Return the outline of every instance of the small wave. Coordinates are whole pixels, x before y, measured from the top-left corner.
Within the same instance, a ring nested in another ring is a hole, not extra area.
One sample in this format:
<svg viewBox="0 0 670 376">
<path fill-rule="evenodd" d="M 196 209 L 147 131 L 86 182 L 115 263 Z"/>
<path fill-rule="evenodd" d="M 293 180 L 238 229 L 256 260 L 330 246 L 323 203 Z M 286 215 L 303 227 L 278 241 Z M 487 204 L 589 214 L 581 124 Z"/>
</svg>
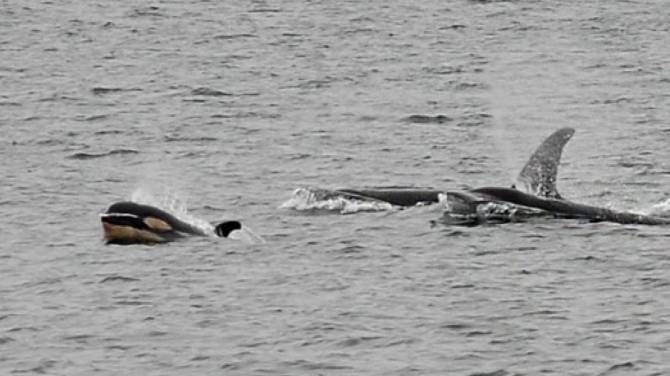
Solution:
<svg viewBox="0 0 670 376">
<path fill-rule="evenodd" d="M 384 338 L 380 336 L 359 336 L 357 337 L 351 337 L 343 340 L 337 343 L 338 346 L 345 347 L 352 347 L 356 346 L 373 341 L 379 340 Z"/>
<path fill-rule="evenodd" d="M 470 0 L 470 2 L 477 3 L 485 4 L 492 3 L 498 3 L 509 2 L 513 0 Z"/>
<path fill-rule="evenodd" d="M 470 374 L 469 376 L 506 376 L 510 374 L 508 371 L 501 369 L 498 370 L 490 372 L 478 372 Z"/>
<path fill-rule="evenodd" d="M 176 136 L 166 135 L 163 139 L 167 142 L 212 142 L 219 141 L 218 138 L 214 137 L 205 137 L 207 136 L 199 137 L 192 137 Z"/>
<path fill-rule="evenodd" d="M 341 370 L 351 370 L 353 367 L 333 363 L 315 362 L 310 361 L 306 360 L 295 360 L 291 361 L 284 361 L 280 364 L 293 369 L 297 368 L 306 370 L 307 371 L 318 371 Z"/>
<path fill-rule="evenodd" d="M 91 339 L 95 337 L 93 335 L 83 334 L 79 334 L 77 335 L 65 336 L 61 338 L 66 341 L 73 341 L 81 343 L 87 343 L 89 339 Z"/>
<path fill-rule="evenodd" d="M 388 203 L 380 201 L 367 201 L 353 198 L 336 191 L 316 188 L 306 188 L 302 187 L 296 189 L 293 193 L 292 197 L 281 205 L 280 208 L 285 209 L 291 209 L 301 211 L 316 211 L 320 210 L 327 211 L 336 211 L 342 214 L 347 214 L 359 212 L 369 212 L 393 210 L 394 206 Z"/>
<path fill-rule="evenodd" d="M 467 69 L 462 66 L 445 66 L 441 67 L 426 67 L 421 70 L 429 74 L 444 75 L 458 74 L 465 73 Z"/>
<path fill-rule="evenodd" d="M 474 114 L 469 114 L 460 119 L 457 123 L 457 126 L 462 127 L 473 127 L 485 125 L 488 123 L 490 118 L 492 118 L 492 115 L 485 113 L 472 113 Z"/>
<path fill-rule="evenodd" d="M 115 92 L 119 92 L 123 90 L 124 89 L 118 88 L 99 87 L 95 87 L 91 90 L 94 95 L 102 95 Z"/>
<path fill-rule="evenodd" d="M 251 38 L 256 37 L 256 35 L 252 34 L 245 33 L 242 33 L 238 34 L 223 34 L 214 36 L 213 39 L 217 39 L 228 40 L 232 39 Z"/>
<path fill-rule="evenodd" d="M 89 116 L 78 116 L 76 117 L 77 121 L 95 121 L 107 119 L 110 116 L 108 115 L 93 115 Z"/>
<path fill-rule="evenodd" d="M 281 11 L 281 9 L 277 8 L 259 8 L 255 9 L 252 9 L 247 12 L 251 13 L 280 13 Z"/>
<path fill-rule="evenodd" d="M 119 275 L 111 275 L 113 276 L 108 276 L 101 280 L 100 283 L 112 282 L 113 281 L 130 282 L 139 281 L 139 279 L 130 277 L 127 277 Z"/>
<path fill-rule="evenodd" d="M 93 134 L 97 135 L 114 135 L 123 134 L 124 132 L 125 131 L 110 129 L 112 130 L 107 130 L 97 131 Z"/>
<path fill-rule="evenodd" d="M 30 374 L 50 374 L 49 369 L 53 368 L 58 362 L 55 360 L 49 360 L 45 359 L 40 361 L 38 365 L 34 367 L 26 369 L 16 369 L 10 372 L 13 374 L 27 373 Z"/>
<path fill-rule="evenodd" d="M 22 104 L 18 102 L 4 101 L 0 101 L 0 106 L 13 106 L 18 107 L 22 106 Z"/>
<path fill-rule="evenodd" d="M 632 371 L 635 367 L 635 363 L 633 362 L 628 361 L 628 362 L 619 363 L 612 366 L 605 372 L 605 374 L 611 372 L 616 371 L 627 372 Z"/>
<path fill-rule="evenodd" d="M 652 208 L 641 214 L 651 215 L 650 216 L 666 217 L 670 217 L 670 198 L 669 198 L 664 201 L 656 204 L 652 206 Z"/>
<path fill-rule="evenodd" d="M 0 345 L 11 342 L 14 342 L 15 340 L 13 338 L 9 337 L 0 337 Z"/>
<path fill-rule="evenodd" d="M 211 116 L 211 118 L 218 119 L 234 119 L 251 118 L 272 119 L 276 119 L 281 117 L 281 115 L 277 113 L 272 113 L 250 112 L 240 112 L 232 114 L 215 114 Z"/>
<path fill-rule="evenodd" d="M 116 155 L 135 154 L 139 154 L 139 151 L 131 149 L 116 149 L 111 151 L 103 153 L 91 153 L 79 152 L 69 156 L 70 159 L 83 160 L 94 159 L 106 157 Z"/>
<path fill-rule="evenodd" d="M 450 122 L 454 119 L 448 116 L 440 114 L 436 115 L 428 115 L 414 114 L 416 115 L 411 115 L 403 119 L 405 121 L 410 123 L 421 124 L 430 124 L 428 123 L 441 124 Z"/>
<path fill-rule="evenodd" d="M 127 306 L 148 306 L 153 304 L 149 301 L 131 300 L 119 300 L 114 302 L 116 305 Z"/>
<path fill-rule="evenodd" d="M 166 16 L 164 14 L 160 12 L 160 8 L 156 6 L 146 6 L 148 7 L 143 7 L 134 9 L 129 15 L 131 17 L 162 17 Z"/>
<path fill-rule="evenodd" d="M 108 345 L 110 346 L 105 346 L 105 349 L 109 350 L 113 350 L 126 351 L 132 349 L 132 346 L 118 345 Z"/>
<path fill-rule="evenodd" d="M 218 90 L 204 87 L 200 87 L 200 88 L 193 89 L 191 93 L 192 95 L 201 96 L 233 96 L 233 94 L 231 93 Z"/>
<path fill-rule="evenodd" d="M 104 95 L 108 94 L 113 93 L 128 91 L 143 91 L 139 88 L 129 88 L 109 87 L 95 87 L 91 89 L 91 91 L 94 95 Z"/>
<path fill-rule="evenodd" d="M 439 30 L 456 30 L 465 29 L 466 27 L 466 25 L 460 24 L 451 24 L 453 25 L 443 26 L 445 27 L 440 27 Z"/>
</svg>

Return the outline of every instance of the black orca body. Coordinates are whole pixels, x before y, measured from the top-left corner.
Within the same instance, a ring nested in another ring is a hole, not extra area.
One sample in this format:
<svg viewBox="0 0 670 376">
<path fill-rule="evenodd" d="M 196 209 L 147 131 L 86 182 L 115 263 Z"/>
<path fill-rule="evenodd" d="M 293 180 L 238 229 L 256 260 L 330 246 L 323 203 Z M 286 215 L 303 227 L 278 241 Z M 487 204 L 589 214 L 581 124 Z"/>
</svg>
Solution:
<svg viewBox="0 0 670 376">
<path fill-rule="evenodd" d="M 397 188 L 381 188 L 379 189 L 366 189 L 362 190 L 344 189 L 335 190 L 336 193 L 346 198 L 364 200 L 375 200 L 389 203 L 393 205 L 406 207 L 411 206 L 415 206 L 421 204 L 431 204 L 439 202 L 439 196 L 443 191 L 429 189 Z"/>
<path fill-rule="evenodd" d="M 133 244 L 142 243 L 147 244 L 169 242 L 187 236 L 205 236 L 209 235 L 203 230 L 179 219 L 173 215 L 155 207 L 127 201 L 112 204 L 101 217 L 105 240 L 110 244 Z M 242 225 L 237 221 L 226 221 L 216 225 L 214 229 L 215 234 L 220 237 L 228 237 L 232 231 L 241 229 Z"/>
<path fill-rule="evenodd" d="M 387 188 L 355 190 L 351 189 L 341 189 L 333 191 L 347 198 L 369 201 L 380 201 L 403 207 L 413 206 L 419 204 L 432 204 L 440 201 L 440 195 L 444 195 L 450 212 L 456 214 L 470 216 L 478 221 L 486 221 L 486 217 L 505 218 L 505 221 L 514 220 L 513 213 L 522 218 L 539 216 L 578 219 L 585 219 L 591 221 L 606 221 L 624 224 L 669 225 L 670 219 L 617 211 L 573 202 L 563 199 L 556 189 L 556 178 L 563 148 L 575 132 L 573 128 L 561 128 L 553 133 L 538 147 L 522 170 L 515 185 L 510 188 L 498 187 L 484 187 L 461 191 L 444 191 L 429 189 L 391 189 Z M 489 207 L 496 209 L 496 205 L 507 205 L 506 212 L 496 217 L 496 213 L 486 212 L 481 215 L 482 207 Z M 525 191 L 518 190 L 517 185 Z"/>
<path fill-rule="evenodd" d="M 625 224 L 660 225 L 670 225 L 670 219 L 625 212 L 614 211 L 610 209 L 597 207 L 573 202 L 564 199 L 549 197 L 541 197 L 528 194 L 513 188 L 489 187 L 484 187 L 471 190 L 477 196 L 480 203 L 496 202 L 501 203 L 509 203 L 520 206 L 538 209 L 561 218 L 584 219 L 596 222 L 604 221 Z"/>
</svg>

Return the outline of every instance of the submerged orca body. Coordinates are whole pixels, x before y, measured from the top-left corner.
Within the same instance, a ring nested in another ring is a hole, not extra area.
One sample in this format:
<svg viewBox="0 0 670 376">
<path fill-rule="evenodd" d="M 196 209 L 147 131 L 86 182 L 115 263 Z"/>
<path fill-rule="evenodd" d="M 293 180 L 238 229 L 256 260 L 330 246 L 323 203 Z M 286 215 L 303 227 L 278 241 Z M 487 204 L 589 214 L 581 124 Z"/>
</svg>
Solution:
<svg viewBox="0 0 670 376">
<path fill-rule="evenodd" d="M 550 135 L 535 151 L 520 173 L 516 184 L 510 188 L 498 187 L 484 187 L 461 191 L 451 191 L 383 188 L 358 190 L 342 189 L 333 191 L 349 198 L 367 201 L 380 201 L 403 207 L 440 202 L 440 195 L 445 195 L 449 210 L 445 215 L 453 214 L 468 216 L 477 223 L 493 218 L 497 220 L 508 221 L 540 216 L 614 222 L 623 224 L 670 225 L 670 219 L 617 211 L 573 202 L 563 198 L 556 189 L 556 178 L 563 148 L 575 132 L 573 128 L 561 128 Z"/>
<path fill-rule="evenodd" d="M 548 214 L 562 218 L 585 219 L 596 222 L 602 221 L 626 224 L 659 225 L 666 225 L 670 224 L 670 219 L 644 215 L 627 212 L 621 212 L 608 209 L 577 203 L 562 199 L 550 197 L 541 197 L 528 194 L 513 188 L 489 187 L 473 189 L 472 191 L 482 203 L 508 203 L 524 207 L 538 209 Z"/>
<path fill-rule="evenodd" d="M 393 205 L 406 207 L 421 204 L 430 204 L 439 202 L 439 196 L 443 191 L 428 189 L 400 188 L 383 188 L 379 189 L 368 189 L 364 190 L 342 189 L 337 189 L 334 193 L 350 199 L 369 200 L 375 200 L 389 203 Z"/>
<path fill-rule="evenodd" d="M 155 207 L 136 203 L 128 201 L 113 203 L 101 216 L 101 220 L 105 239 L 108 244 L 162 243 L 175 240 L 185 236 L 208 236 L 206 231 L 179 219 L 173 215 Z M 225 221 L 214 226 L 214 233 L 220 237 L 227 237 L 234 231 L 243 228 L 239 221 Z"/>
</svg>

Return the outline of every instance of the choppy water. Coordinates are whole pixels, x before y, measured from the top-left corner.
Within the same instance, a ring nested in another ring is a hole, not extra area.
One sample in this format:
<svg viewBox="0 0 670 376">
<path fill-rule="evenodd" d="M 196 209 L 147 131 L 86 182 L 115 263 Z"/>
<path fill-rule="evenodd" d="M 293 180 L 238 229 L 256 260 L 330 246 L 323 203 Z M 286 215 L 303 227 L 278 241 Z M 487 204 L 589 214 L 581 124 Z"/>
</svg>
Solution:
<svg viewBox="0 0 670 376">
<path fill-rule="evenodd" d="M 558 186 L 564 196 L 587 203 L 641 211 L 666 210 L 670 177 L 670 51 L 667 47 L 670 18 L 665 1 L 397 1 L 107 2 L 10 0 L 0 3 L 0 150 L 2 183 L 0 233 L 0 374 L 90 375 L 95 374 L 448 375 L 660 375 L 670 373 L 670 261 L 667 228 L 555 221 L 464 228 L 439 225 L 440 206 L 347 213 L 281 208 L 301 186 L 327 188 L 402 185 L 456 189 L 471 186 L 509 184 L 537 144 L 557 127 L 573 126 L 578 132 L 565 149 Z M 202 238 L 158 246 L 104 246 L 98 215 L 111 202 L 149 191 L 159 203 L 186 203 L 191 216 L 209 220 L 238 217 L 266 240 L 258 244 Z"/>
</svg>

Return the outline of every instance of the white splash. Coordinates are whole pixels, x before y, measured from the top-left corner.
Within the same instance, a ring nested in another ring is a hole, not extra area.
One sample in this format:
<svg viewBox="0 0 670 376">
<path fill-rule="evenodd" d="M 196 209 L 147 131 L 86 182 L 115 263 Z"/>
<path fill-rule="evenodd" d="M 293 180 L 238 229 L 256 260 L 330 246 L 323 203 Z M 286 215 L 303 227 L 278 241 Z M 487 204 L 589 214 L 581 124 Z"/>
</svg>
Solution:
<svg viewBox="0 0 670 376">
<path fill-rule="evenodd" d="M 662 217 L 666 217 L 670 216 L 670 198 L 664 201 L 654 205 L 652 207 L 648 212 L 647 214 L 649 215 Z"/>
<path fill-rule="evenodd" d="M 292 197 L 279 206 L 283 209 L 291 209 L 301 211 L 312 211 L 317 210 L 338 211 L 342 214 L 347 214 L 359 212 L 384 211 L 392 210 L 395 208 L 392 204 L 381 201 L 372 201 L 360 200 L 345 196 L 335 191 L 315 188 L 306 188 L 302 187 L 296 189 L 293 193 Z"/>
<path fill-rule="evenodd" d="M 241 241 L 248 244 L 265 244 L 265 239 L 253 231 L 248 227 L 242 224 L 242 228 L 239 230 L 231 232 L 228 238 Z"/>
<path fill-rule="evenodd" d="M 213 225 L 206 221 L 189 214 L 185 200 L 181 199 L 177 193 L 164 189 L 159 193 L 152 190 L 146 187 L 141 187 L 133 191 L 131 195 L 130 200 L 137 203 L 149 205 L 159 208 L 173 215 L 179 219 L 200 229 L 210 236 L 216 237 Z"/>
</svg>

